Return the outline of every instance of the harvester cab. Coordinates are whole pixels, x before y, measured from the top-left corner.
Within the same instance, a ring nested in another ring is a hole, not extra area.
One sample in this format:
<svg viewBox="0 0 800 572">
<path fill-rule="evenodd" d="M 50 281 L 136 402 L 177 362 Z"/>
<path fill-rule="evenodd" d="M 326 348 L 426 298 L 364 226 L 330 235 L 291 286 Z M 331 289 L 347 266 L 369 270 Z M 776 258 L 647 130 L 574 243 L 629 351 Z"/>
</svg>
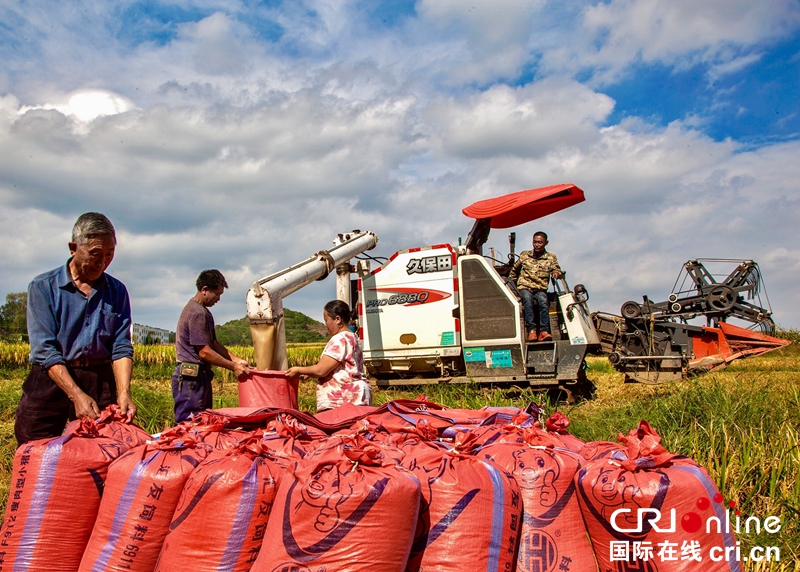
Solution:
<svg viewBox="0 0 800 572">
<path fill-rule="evenodd" d="M 463 245 L 440 244 L 397 251 L 383 266 L 359 274 L 357 303 L 365 366 L 379 387 L 446 382 L 510 383 L 548 389 L 559 389 L 574 397 L 590 395 L 593 389 L 585 374 L 585 357 L 588 349 L 599 341 L 587 307 L 588 293 L 581 284 L 570 290 L 565 277 L 553 281 L 548 295 L 552 340 L 528 343 L 516 288 L 507 277 L 514 260 L 514 233 L 510 238 L 509 262 L 498 262 L 482 253 L 491 228 L 508 228 L 540 218 L 586 200 L 582 190 L 571 183 L 523 191 L 474 203 L 461 211 L 476 222 Z"/>
</svg>

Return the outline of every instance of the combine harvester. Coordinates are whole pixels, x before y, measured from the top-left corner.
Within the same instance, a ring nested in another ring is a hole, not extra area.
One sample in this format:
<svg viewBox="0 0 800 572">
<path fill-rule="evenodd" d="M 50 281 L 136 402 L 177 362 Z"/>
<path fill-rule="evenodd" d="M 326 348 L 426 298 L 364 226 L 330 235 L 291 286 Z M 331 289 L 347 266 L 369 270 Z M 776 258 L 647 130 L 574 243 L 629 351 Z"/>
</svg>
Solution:
<svg viewBox="0 0 800 572">
<path fill-rule="evenodd" d="M 553 291 L 549 293 L 552 341 L 527 343 L 521 316 L 521 303 L 505 279 L 513 263 L 515 235 L 510 234 L 510 258 L 503 264 L 482 255 L 491 228 L 508 228 L 541 218 L 584 201 L 584 192 L 570 183 L 523 191 L 475 203 L 461 212 L 476 220 L 463 245 L 440 244 L 400 250 L 374 271 L 365 259 L 352 266 L 351 259 L 378 243 L 374 234 L 356 231 L 338 237 L 332 250 L 320 252 L 297 265 L 256 282 L 246 298 L 258 369 L 283 369 L 286 365 L 284 337 L 282 333 L 282 298 L 314 280 L 322 279 L 335 269 L 337 277 L 337 297 L 357 309 L 359 330 L 367 372 L 381 386 L 439 383 L 512 383 L 563 391 L 576 396 L 587 396 L 594 390 L 585 373 L 587 348 L 600 343 L 586 304 L 588 293 L 580 284 L 571 291 L 564 277 L 553 281 Z M 351 281 L 351 272 L 358 277 Z"/>
<path fill-rule="evenodd" d="M 602 313 L 592 314 L 603 352 L 615 368 L 626 375 L 626 381 L 655 384 L 682 379 L 689 375 L 722 369 L 734 360 L 759 355 L 788 345 L 789 341 L 773 337 L 775 329 L 771 309 L 762 307 L 763 280 L 757 264 L 753 260 L 698 259 L 686 261 L 666 302 L 655 303 L 645 295 L 641 304 L 630 300 L 622 305 L 619 316 Z M 721 265 L 731 272 L 719 283 L 705 265 Z M 752 323 L 751 329 L 727 323 L 732 317 Z M 706 318 L 706 326 L 690 325 L 689 319 Z"/>
<path fill-rule="evenodd" d="M 515 260 L 515 233 L 510 233 L 507 263 L 482 253 L 491 229 L 509 228 L 535 220 L 585 201 L 584 192 L 572 183 L 527 190 L 477 202 L 461 210 L 475 221 L 463 245 L 440 244 L 399 250 L 373 270 L 369 260 L 356 258 L 377 245 L 378 237 L 372 232 L 353 231 L 336 236 L 333 249 L 320 251 L 305 261 L 255 282 L 246 295 L 257 366 L 261 370 L 287 369 L 282 298 L 312 282 L 336 273 L 336 297 L 357 310 L 357 319 L 367 372 L 380 387 L 438 383 L 507 383 L 565 392 L 568 399 L 591 396 L 595 388 L 586 376 L 586 355 L 591 349 L 604 351 L 616 369 L 626 374 L 626 380 L 653 384 L 681 379 L 690 374 L 722 368 L 735 359 L 757 355 L 789 344 L 769 335 L 775 330 L 770 311 L 760 307 L 761 275 L 755 262 L 696 260 L 687 262 L 667 302 L 625 302 L 620 316 L 604 313 L 589 314 L 587 289 L 578 283 L 571 290 L 564 277 L 553 281 L 549 294 L 552 341 L 527 342 L 516 288 L 506 280 Z M 736 267 L 723 282 L 717 282 L 702 262 L 735 262 Z M 725 322 L 732 317 L 751 321 L 764 334 Z M 707 326 L 688 325 L 688 319 L 706 316 Z"/>
</svg>

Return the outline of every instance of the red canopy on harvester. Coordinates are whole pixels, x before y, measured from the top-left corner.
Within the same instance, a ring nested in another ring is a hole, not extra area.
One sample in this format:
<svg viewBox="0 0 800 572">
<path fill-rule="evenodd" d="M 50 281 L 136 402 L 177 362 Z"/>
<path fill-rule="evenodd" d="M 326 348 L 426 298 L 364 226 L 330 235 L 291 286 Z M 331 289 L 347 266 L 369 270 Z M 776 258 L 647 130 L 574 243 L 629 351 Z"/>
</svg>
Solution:
<svg viewBox="0 0 800 572">
<path fill-rule="evenodd" d="M 574 205 L 585 200 L 583 191 L 575 185 L 569 183 L 521 191 L 498 197 L 478 201 L 461 210 L 463 214 L 476 220 L 485 219 L 491 219 L 490 228 L 510 228 L 543 217 Z"/>
</svg>

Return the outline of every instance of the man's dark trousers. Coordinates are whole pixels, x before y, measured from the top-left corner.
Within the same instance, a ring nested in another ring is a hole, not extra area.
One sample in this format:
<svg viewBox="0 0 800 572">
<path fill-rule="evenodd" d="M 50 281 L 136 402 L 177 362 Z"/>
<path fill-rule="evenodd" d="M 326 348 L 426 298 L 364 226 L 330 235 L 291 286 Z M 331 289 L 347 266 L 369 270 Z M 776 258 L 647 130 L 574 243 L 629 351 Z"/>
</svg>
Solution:
<svg viewBox="0 0 800 572">
<path fill-rule="evenodd" d="M 214 375 L 213 370 L 207 367 L 200 367 L 197 377 L 181 376 L 180 371 L 180 365 L 178 365 L 172 377 L 172 391 L 174 400 L 175 422 L 179 423 L 189 419 L 192 415 L 213 407 L 212 382 Z"/>
<path fill-rule="evenodd" d="M 34 440 L 60 436 L 68 422 L 77 418 L 74 405 L 64 391 L 54 382 L 40 365 L 34 364 L 23 385 L 23 395 L 16 411 L 15 420 L 15 435 L 19 445 Z M 107 363 L 82 367 L 67 366 L 68 371 L 79 388 L 96 401 L 100 410 L 117 401 L 116 383 L 110 359 Z"/>
</svg>

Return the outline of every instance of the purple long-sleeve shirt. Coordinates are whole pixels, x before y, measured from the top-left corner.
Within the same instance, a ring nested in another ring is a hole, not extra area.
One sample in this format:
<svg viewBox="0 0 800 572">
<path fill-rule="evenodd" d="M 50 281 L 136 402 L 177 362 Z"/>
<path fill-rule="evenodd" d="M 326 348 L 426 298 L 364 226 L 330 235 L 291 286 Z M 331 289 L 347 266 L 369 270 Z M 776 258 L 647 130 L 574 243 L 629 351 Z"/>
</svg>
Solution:
<svg viewBox="0 0 800 572">
<path fill-rule="evenodd" d="M 131 309 L 127 290 L 122 282 L 105 273 L 92 285 L 92 292 L 88 297 L 77 288 L 70 275 L 67 261 L 65 265 L 35 277 L 28 287 L 27 323 L 30 346 L 30 361 L 45 368 L 82 358 L 115 360 L 133 355 L 130 333 L 131 323 Z"/>
</svg>

